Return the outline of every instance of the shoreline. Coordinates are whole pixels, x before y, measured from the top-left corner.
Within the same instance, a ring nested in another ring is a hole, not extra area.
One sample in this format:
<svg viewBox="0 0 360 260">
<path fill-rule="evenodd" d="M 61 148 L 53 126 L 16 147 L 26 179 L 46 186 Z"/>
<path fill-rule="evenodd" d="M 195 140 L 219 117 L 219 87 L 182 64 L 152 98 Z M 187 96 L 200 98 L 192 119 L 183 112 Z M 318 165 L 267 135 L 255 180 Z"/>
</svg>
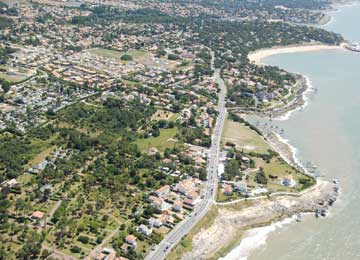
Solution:
<svg viewBox="0 0 360 260">
<path fill-rule="evenodd" d="M 313 90 L 312 84 L 310 79 L 306 76 L 299 74 L 294 74 L 298 79 L 293 87 L 294 91 L 294 98 L 290 102 L 279 108 L 275 109 L 265 109 L 263 110 L 251 108 L 252 109 L 242 109 L 236 108 L 235 113 L 239 113 L 245 117 L 249 115 L 255 115 L 261 117 L 269 117 L 270 119 L 283 121 L 288 119 L 292 113 L 300 109 L 305 107 L 308 103 L 307 94 Z M 231 110 L 231 107 L 228 108 Z"/>
<path fill-rule="evenodd" d="M 291 45 L 283 46 L 279 46 L 271 48 L 260 49 L 249 53 L 248 56 L 249 61 L 254 63 L 258 65 L 266 65 L 261 61 L 264 59 L 271 56 L 279 54 L 293 53 L 304 52 L 308 52 L 326 50 L 344 50 L 344 42 L 339 45 L 328 45 L 317 43 L 308 43 Z"/>
<path fill-rule="evenodd" d="M 296 214 L 313 214 L 304 208 L 296 213 L 288 213 L 287 217 L 273 218 L 268 225 L 247 229 L 239 240 L 238 244 L 230 250 L 222 257 L 218 260 L 233 260 L 238 259 L 243 260 L 247 260 L 253 251 L 260 247 L 265 245 L 269 234 L 285 225 L 289 225 L 296 221 Z M 275 120 L 279 120 L 284 121 L 289 119 L 291 114 L 307 106 L 309 102 L 307 95 L 313 90 L 313 86 L 309 77 L 301 74 L 294 74 L 299 78 L 296 84 L 300 84 L 300 88 L 295 88 L 296 96 L 292 102 L 275 111 L 243 111 L 242 114 L 247 115 L 251 114 L 263 117 L 269 116 Z M 266 140 L 273 149 L 289 164 L 301 170 L 304 174 L 312 177 L 316 180 L 316 184 L 308 190 L 317 189 L 318 185 L 331 182 L 320 180 L 313 175 L 309 173 L 296 156 L 296 148 L 289 144 L 289 141 L 285 139 L 279 134 L 272 131 L 268 131 L 264 132 L 264 129 L 260 129 L 263 133 Z M 268 49 L 262 49 L 249 53 L 248 57 L 250 61 L 258 65 L 266 65 L 261 61 L 268 57 L 279 54 L 305 52 L 328 50 L 345 50 L 346 43 L 344 42 L 337 46 L 332 46 L 321 44 L 312 44 L 294 45 L 283 47 L 276 47 Z M 338 186 L 333 188 L 335 193 L 329 197 L 331 202 L 328 206 L 332 206 L 334 200 L 335 202 L 339 194 Z M 314 194 L 309 199 L 318 200 Z M 326 24 L 332 22 L 332 16 Z M 305 195 L 301 194 L 300 198 Z"/>
<path fill-rule="evenodd" d="M 197 259 L 207 259 L 217 257 L 224 260 L 231 260 L 226 257 L 233 252 L 242 254 L 251 252 L 255 247 L 247 252 L 239 251 L 238 249 L 243 241 L 247 239 L 249 233 L 256 233 L 257 228 L 270 228 L 290 218 L 295 218 L 298 214 L 302 215 L 306 213 L 313 214 L 317 211 L 327 210 L 333 203 L 338 195 L 337 186 L 333 183 L 326 181 L 318 181 L 317 184 L 299 196 L 279 196 L 275 198 L 263 198 L 256 200 L 251 200 L 243 201 L 229 205 L 216 205 L 218 213 L 214 218 L 213 224 L 208 227 L 202 229 L 192 237 L 192 249 L 183 255 L 182 259 L 186 260 Z"/>
<path fill-rule="evenodd" d="M 298 216 L 310 216 L 317 217 L 317 211 L 326 212 L 326 218 L 329 214 L 329 209 L 338 198 L 340 193 L 338 184 L 331 181 L 318 179 L 308 172 L 296 156 L 296 148 L 290 145 L 289 142 L 280 135 L 272 131 L 266 131 L 260 128 L 260 131 L 264 134 L 265 140 L 287 163 L 299 169 L 306 175 L 313 177 L 317 181 L 314 185 L 300 192 L 296 195 L 287 195 L 272 196 L 250 200 L 235 201 L 232 203 L 215 203 L 219 213 L 214 219 L 214 223 L 208 227 L 202 229 L 192 237 L 192 242 L 193 248 L 184 254 L 181 259 L 187 260 L 196 259 L 205 259 L 217 257 L 220 260 L 247 260 L 253 251 L 266 244 L 266 241 L 270 233 L 286 225 L 289 225 L 297 221 Z"/>
<path fill-rule="evenodd" d="M 318 218 L 318 210 L 324 211 L 328 214 L 328 210 L 339 197 L 339 185 L 329 180 L 320 180 L 308 171 L 296 156 L 297 149 L 279 134 L 272 131 L 267 131 L 265 140 L 289 164 L 297 168 L 306 175 L 310 176 L 316 180 L 315 185 L 301 192 L 295 197 L 284 195 L 277 197 L 257 200 L 259 204 L 253 204 L 247 200 L 229 205 L 231 210 L 240 207 L 237 211 L 232 211 L 224 205 L 215 203 L 219 210 L 219 214 L 215 218 L 214 223 L 207 228 L 199 231 L 192 239 L 193 248 L 182 256 L 182 259 L 203 259 L 216 257 L 220 260 L 247 260 L 252 251 L 265 244 L 268 236 L 274 230 L 295 222 L 298 214 L 304 215 L 315 214 Z M 294 88 L 295 97 L 291 102 L 276 110 L 268 111 L 247 110 L 239 111 L 242 115 L 256 115 L 262 117 L 269 117 L 276 120 L 287 120 L 293 112 L 303 108 L 310 102 L 307 96 L 313 89 L 310 78 L 305 75 L 294 73 L 297 78 Z M 326 50 L 345 50 L 346 41 L 338 45 L 327 45 L 319 43 L 308 43 L 270 48 L 257 50 L 248 54 L 248 60 L 258 65 L 266 65 L 261 61 L 268 57 L 279 54 L 317 51 Z M 329 15 L 321 26 L 331 23 L 334 18 Z M 242 203 L 250 203 L 248 207 L 242 208 Z M 217 234 L 221 230 L 223 235 Z M 249 214 L 254 214 L 250 218 Z"/>
<path fill-rule="evenodd" d="M 250 256 L 252 251 L 266 243 L 267 238 L 270 233 L 277 229 L 294 222 L 297 214 L 312 214 L 319 209 L 327 211 L 337 199 L 339 194 L 338 189 L 338 185 L 329 181 L 319 180 L 309 173 L 296 156 L 296 148 L 292 146 L 280 135 L 272 131 L 268 131 L 264 136 L 271 147 L 289 164 L 301 170 L 304 174 L 312 177 L 316 180 L 316 184 L 300 193 L 298 197 L 294 199 L 288 196 L 283 196 L 268 200 L 275 204 L 286 201 L 286 206 L 281 209 L 281 214 L 277 211 L 279 205 L 273 207 L 273 213 L 258 217 L 264 221 L 263 223 L 257 223 L 247 217 L 241 221 L 243 225 L 241 229 L 243 232 L 236 243 L 228 241 L 233 246 L 224 251 L 219 260 L 231 260 L 238 259 L 245 260 Z M 276 120 L 287 120 L 292 113 L 304 107 L 308 104 L 307 94 L 313 90 L 312 84 L 310 78 L 304 75 L 296 74 L 298 78 L 298 83 L 300 87 L 295 89 L 295 98 L 291 103 L 275 111 L 243 111 L 242 114 L 254 114 L 260 116 L 269 116 Z M 310 44 L 282 47 L 278 47 L 260 50 L 249 54 L 250 61 L 260 64 L 262 59 L 277 54 L 315 51 L 324 50 L 344 50 L 344 42 L 339 46 L 332 46 L 315 44 Z M 203 230 L 194 236 L 195 241 L 203 246 L 206 240 L 210 240 L 214 239 L 213 231 Z M 189 259 L 193 257 L 202 257 L 210 252 L 201 252 L 200 247 L 196 250 L 192 250 L 184 255 L 182 259 Z M 263 206 L 261 202 L 259 206 L 253 205 L 239 212 L 256 210 Z M 214 246 L 215 242 L 210 242 L 215 253 Z M 222 217 L 221 213 L 214 221 Z M 299 204 L 294 209 L 295 203 Z M 238 224 L 239 219 L 234 222 Z M 254 243 L 258 245 L 249 245 Z M 265 222 L 266 217 L 268 218 Z"/>
</svg>

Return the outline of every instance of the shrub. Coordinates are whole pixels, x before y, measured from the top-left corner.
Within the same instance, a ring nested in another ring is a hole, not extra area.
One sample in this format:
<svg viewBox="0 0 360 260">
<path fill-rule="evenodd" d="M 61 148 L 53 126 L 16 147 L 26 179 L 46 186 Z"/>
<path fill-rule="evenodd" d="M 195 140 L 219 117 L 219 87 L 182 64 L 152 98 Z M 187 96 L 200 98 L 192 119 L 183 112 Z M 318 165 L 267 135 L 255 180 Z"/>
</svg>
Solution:
<svg viewBox="0 0 360 260">
<path fill-rule="evenodd" d="M 79 236 L 78 239 L 78 241 L 83 242 L 81 243 L 88 244 L 89 242 L 89 237 L 85 236 Z"/>
<path fill-rule="evenodd" d="M 132 61 L 133 59 L 134 58 L 130 55 L 128 54 L 124 54 L 121 56 L 121 60 L 126 61 Z"/>
<path fill-rule="evenodd" d="M 73 253 L 80 253 L 81 251 L 81 250 L 78 246 L 74 246 L 69 250 Z"/>
<path fill-rule="evenodd" d="M 256 175 L 255 180 L 257 183 L 262 184 L 267 184 L 268 181 L 266 176 L 264 172 L 263 171 L 259 171 Z"/>
<path fill-rule="evenodd" d="M 178 58 L 178 56 L 174 54 L 169 54 L 168 57 L 169 60 L 177 60 Z"/>
</svg>

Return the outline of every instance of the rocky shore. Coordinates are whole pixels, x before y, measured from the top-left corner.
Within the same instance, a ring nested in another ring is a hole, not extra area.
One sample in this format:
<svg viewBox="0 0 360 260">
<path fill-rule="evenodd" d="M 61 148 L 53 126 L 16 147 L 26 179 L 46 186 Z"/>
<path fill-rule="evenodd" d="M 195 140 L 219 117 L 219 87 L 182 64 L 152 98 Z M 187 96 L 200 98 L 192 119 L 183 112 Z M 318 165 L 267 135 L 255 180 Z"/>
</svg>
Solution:
<svg viewBox="0 0 360 260">
<path fill-rule="evenodd" d="M 245 231 L 262 226 L 268 226 L 275 222 L 281 221 L 286 218 L 303 213 L 311 213 L 316 217 L 325 217 L 329 209 L 337 199 L 339 192 L 339 184 L 335 181 L 317 180 L 316 185 L 299 193 L 278 194 L 273 194 L 267 197 L 263 196 L 256 199 L 236 202 L 232 203 L 216 204 L 217 213 L 212 225 L 201 230 L 193 236 L 192 243 L 192 250 L 183 255 L 182 259 L 186 260 L 197 259 L 213 259 L 216 255 L 215 259 L 230 251 L 231 249 L 239 244 Z M 286 143 L 275 133 L 271 131 L 265 131 L 263 128 L 263 134 L 266 138 L 266 140 L 282 157 L 287 162 L 307 174 L 309 174 L 298 163 L 294 157 L 294 153 L 290 146 Z"/>
<path fill-rule="evenodd" d="M 210 227 L 201 230 L 193 237 L 192 244 L 192 250 L 184 255 L 182 259 L 186 260 L 197 259 L 210 259 L 219 252 L 230 245 L 236 246 L 244 231 L 256 227 L 269 225 L 273 222 L 278 221 L 298 213 L 311 212 L 319 216 L 324 215 L 328 209 L 334 202 L 338 194 L 338 187 L 336 183 L 325 181 L 319 181 L 315 186 L 305 191 L 297 196 L 285 196 L 241 202 L 225 206 L 217 205 L 218 213 L 213 223 Z"/>
</svg>

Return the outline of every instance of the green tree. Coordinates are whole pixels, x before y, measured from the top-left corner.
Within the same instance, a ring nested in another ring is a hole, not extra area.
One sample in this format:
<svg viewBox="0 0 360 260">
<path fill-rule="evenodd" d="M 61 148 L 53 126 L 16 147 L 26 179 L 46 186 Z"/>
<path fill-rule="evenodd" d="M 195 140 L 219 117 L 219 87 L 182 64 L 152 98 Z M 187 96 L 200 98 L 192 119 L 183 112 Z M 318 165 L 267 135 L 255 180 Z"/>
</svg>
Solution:
<svg viewBox="0 0 360 260">
<path fill-rule="evenodd" d="M 128 54 L 124 54 L 121 56 L 121 60 L 126 61 L 132 61 L 133 59 L 134 58 L 130 55 Z"/>
</svg>

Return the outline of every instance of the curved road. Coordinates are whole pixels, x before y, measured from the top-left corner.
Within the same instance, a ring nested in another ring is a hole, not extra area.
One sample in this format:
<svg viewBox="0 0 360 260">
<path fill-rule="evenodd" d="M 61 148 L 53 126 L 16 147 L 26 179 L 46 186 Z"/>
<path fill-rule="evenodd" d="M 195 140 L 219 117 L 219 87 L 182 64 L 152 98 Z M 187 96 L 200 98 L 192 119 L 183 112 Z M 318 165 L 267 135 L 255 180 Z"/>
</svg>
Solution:
<svg viewBox="0 0 360 260">
<path fill-rule="evenodd" d="M 221 138 L 223 129 L 227 114 L 227 111 L 225 105 L 226 91 L 226 87 L 224 82 L 220 75 L 220 69 L 215 69 L 214 64 L 214 53 L 211 51 L 212 58 L 211 67 L 214 71 L 214 76 L 220 88 L 218 103 L 218 112 L 219 112 L 216 124 L 213 130 L 212 143 L 209 152 L 207 166 L 207 173 L 208 179 L 205 185 L 203 193 L 203 198 L 195 208 L 191 215 L 176 225 L 172 231 L 168 233 L 160 243 L 146 256 L 145 260 L 163 260 L 175 245 L 180 241 L 182 237 L 189 233 L 194 226 L 204 217 L 215 200 L 216 196 L 218 181 L 218 173 L 217 171 L 219 162 L 220 146 Z"/>
</svg>

